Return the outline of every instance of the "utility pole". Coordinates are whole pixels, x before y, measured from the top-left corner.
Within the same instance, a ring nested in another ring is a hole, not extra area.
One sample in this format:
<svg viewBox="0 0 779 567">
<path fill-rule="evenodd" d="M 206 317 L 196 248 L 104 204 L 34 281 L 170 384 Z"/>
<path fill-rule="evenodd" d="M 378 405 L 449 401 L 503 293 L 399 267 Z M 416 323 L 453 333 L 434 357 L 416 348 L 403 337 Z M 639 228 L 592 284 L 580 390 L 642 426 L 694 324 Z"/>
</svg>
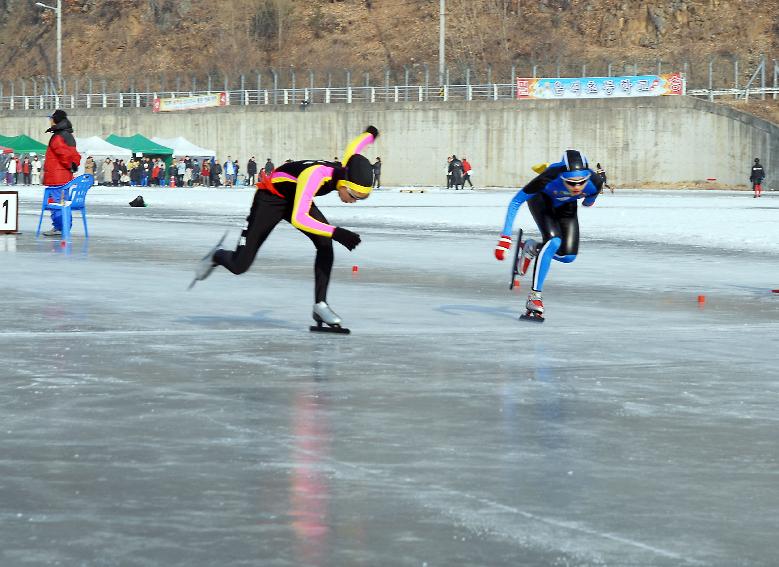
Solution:
<svg viewBox="0 0 779 567">
<path fill-rule="evenodd" d="M 57 19 L 56 22 L 56 30 L 57 38 L 56 36 L 57 60 L 57 78 L 58 88 L 62 89 L 62 9 L 61 0 L 56 0 L 56 7 L 45 4 L 37 1 L 35 5 L 47 9 L 53 10 L 56 14 Z"/>
<path fill-rule="evenodd" d="M 439 11 L 440 15 L 439 28 L 439 85 L 444 85 L 445 73 L 445 24 L 446 4 L 446 0 L 440 0 L 440 6 Z"/>
<path fill-rule="evenodd" d="M 277 0 L 276 4 L 277 26 L 277 33 L 278 51 L 281 51 L 282 45 L 282 4 L 280 0 Z"/>
</svg>

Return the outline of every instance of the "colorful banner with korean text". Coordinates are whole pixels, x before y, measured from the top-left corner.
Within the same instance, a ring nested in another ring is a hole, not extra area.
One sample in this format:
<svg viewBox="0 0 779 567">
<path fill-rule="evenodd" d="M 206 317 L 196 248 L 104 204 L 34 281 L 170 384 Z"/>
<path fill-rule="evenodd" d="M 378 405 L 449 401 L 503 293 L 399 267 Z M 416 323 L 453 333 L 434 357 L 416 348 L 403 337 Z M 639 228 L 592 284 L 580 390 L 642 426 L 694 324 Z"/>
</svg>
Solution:
<svg viewBox="0 0 779 567">
<path fill-rule="evenodd" d="M 685 94 L 685 81 L 681 73 L 669 73 L 671 74 L 605 77 L 563 78 L 517 78 L 517 99 L 577 99 L 681 95 Z"/>
<path fill-rule="evenodd" d="M 227 98 L 225 92 L 211 94 L 186 97 L 161 99 L 156 97 L 153 102 L 153 112 L 164 112 L 188 110 L 212 107 L 227 106 Z"/>
</svg>

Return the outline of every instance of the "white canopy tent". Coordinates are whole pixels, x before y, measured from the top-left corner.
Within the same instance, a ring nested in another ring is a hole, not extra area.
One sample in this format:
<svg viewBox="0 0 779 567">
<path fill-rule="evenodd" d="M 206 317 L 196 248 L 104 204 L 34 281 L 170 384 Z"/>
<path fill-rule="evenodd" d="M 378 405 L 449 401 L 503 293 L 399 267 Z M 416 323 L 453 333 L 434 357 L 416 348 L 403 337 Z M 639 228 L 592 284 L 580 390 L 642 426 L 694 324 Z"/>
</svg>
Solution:
<svg viewBox="0 0 779 567">
<path fill-rule="evenodd" d="M 104 158 L 106 157 L 128 159 L 132 156 L 131 150 L 114 145 L 96 136 L 91 137 L 76 137 L 77 150 L 82 156 L 82 162 L 89 156 L 95 158 L 100 157 Z"/>
<path fill-rule="evenodd" d="M 81 163 L 77 174 L 80 175 L 84 173 L 86 158 L 92 156 L 97 166 L 96 177 L 96 183 L 102 182 L 102 170 L 105 158 L 129 160 L 132 156 L 132 151 L 112 144 L 96 136 L 90 137 L 76 137 L 77 150 L 82 156 Z"/>
<path fill-rule="evenodd" d="M 217 153 L 213 150 L 200 147 L 190 142 L 183 137 L 169 138 L 152 137 L 151 140 L 156 143 L 173 149 L 174 153 L 174 157 L 182 157 L 186 156 L 195 157 L 215 157 Z"/>
</svg>

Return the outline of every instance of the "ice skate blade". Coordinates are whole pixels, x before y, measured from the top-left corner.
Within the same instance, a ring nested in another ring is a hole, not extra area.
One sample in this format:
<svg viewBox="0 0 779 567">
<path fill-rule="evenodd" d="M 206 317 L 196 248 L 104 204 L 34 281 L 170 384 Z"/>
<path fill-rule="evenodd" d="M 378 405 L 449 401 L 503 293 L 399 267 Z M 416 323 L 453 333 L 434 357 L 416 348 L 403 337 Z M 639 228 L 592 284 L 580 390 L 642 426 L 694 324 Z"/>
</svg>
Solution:
<svg viewBox="0 0 779 567">
<path fill-rule="evenodd" d="M 520 315 L 519 320 L 535 322 L 536 323 L 543 323 L 545 319 L 544 319 L 543 315 L 528 313 Z"/>
<path fill-rule="evenodd" d="M 518 266 L 519 258 L 522 247 L 521 242 L 523 235 L 523 231 L 520 227 L 517 237 L 517 245 L 515 248 L 512 265 L 512 274 L 510 283 L 509 290 L 513 290 L 517 276 L 522 275 L 519 273 Z"/>
<path fill-rule="evenodd" d="M 229 231 L 226 231 L 217 243 L 200 261 L 198 265 L 211 256 L 218 250 L 224 241 Z M 203 281 L 208 278 L 215 268 L 216 268 L 217 264 L 212 264 L 211 268 L 200 279 L 196 273 L 196 275 L 188 287 L 187 292 L 193 288 L 197 281 Z"/>
<path fill-rule="evenodd" d="M 330 326 L 322 323 L 318 323 L 317 325 L 311 326 L 309 328 L 311 332 L 331 333 L 340 334 L 350 334 L 350 329 L 342 327 L 338 324 Z"/>
</svg>

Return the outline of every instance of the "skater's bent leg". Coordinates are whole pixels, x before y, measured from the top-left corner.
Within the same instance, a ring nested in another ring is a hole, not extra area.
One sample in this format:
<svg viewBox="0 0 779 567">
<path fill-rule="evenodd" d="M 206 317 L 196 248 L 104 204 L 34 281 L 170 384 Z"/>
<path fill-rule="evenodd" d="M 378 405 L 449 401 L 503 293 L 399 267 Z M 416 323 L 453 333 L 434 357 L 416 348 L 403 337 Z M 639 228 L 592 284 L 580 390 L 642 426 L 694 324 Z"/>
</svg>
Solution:
<svg viewBox="0 0 779 567">
<path fill-rule="evenodd" d="M 559 245 L 551 259 L 563 263 L 571 263 L 576 259 L 578 251 L 579 239 L 579 229 L 577 213 L 575 206 L 563 206 L 554 211 L 559 229 L 559 237 L 555 237 L 559 240 Z"/>
<path fill-rule="evenodd" d="M 327 292 L 329 285 L 330 277 L 334 260 L 334 254 L 332 242 L 332 238 L 305 232 L 304 233 L 312 242 L 317 249 L 314 267 L 315 283 L 315 304 L 326 300 Z M 327 219 L 315 205 L 312 205 L 310 212 L 311 217 L 322 223 L 328 224 Z"/>
<path fill-rule="evenodd" d="M 579 238 L 579 226 L 576 208 L 562 212 L 558 221 L 561 229 L 561 245 L 557 253 L 558 256 L 563 257 L 571 256 L 574 258 L 578 254 Z M 558 260 L 567 263 L 574 261 L 573 259 L 568 260 Z"/>
<path fill-rule="evenodd" d="M 537 257 L 534 270 L 532 290 L 539 292 L 543 290 L 543 286 L 552 261 L 561 244 L 561 238 L 555 237 L 544 243 Z"/>
<path fill-rule="evenodd" d="M 237 247 L 236 251 L 230 251 L 222 249 L 215 251 L 213 258 L 213 262 L 218 265 L 222 265 L 232 273 L 237 275 L 246 272 L 252 264 L 260 247 L 275 227 L 284 217 L 287 204 L 283 199 L 258 189 L 248 219 L 248 224 L 245 230 L 245 244 Z"/>
<path fill-rule="evenodd" d="M 317 248 L 314 270 L 315 276 L 315 303 L 322 301 L 326 301 L 327 292 L 329 285 L 330 277 L 334 260 L 334 253 L 331 239 L 324 237 L 317 237 L 326 242 L 314 243 Z"/>
</svg>

